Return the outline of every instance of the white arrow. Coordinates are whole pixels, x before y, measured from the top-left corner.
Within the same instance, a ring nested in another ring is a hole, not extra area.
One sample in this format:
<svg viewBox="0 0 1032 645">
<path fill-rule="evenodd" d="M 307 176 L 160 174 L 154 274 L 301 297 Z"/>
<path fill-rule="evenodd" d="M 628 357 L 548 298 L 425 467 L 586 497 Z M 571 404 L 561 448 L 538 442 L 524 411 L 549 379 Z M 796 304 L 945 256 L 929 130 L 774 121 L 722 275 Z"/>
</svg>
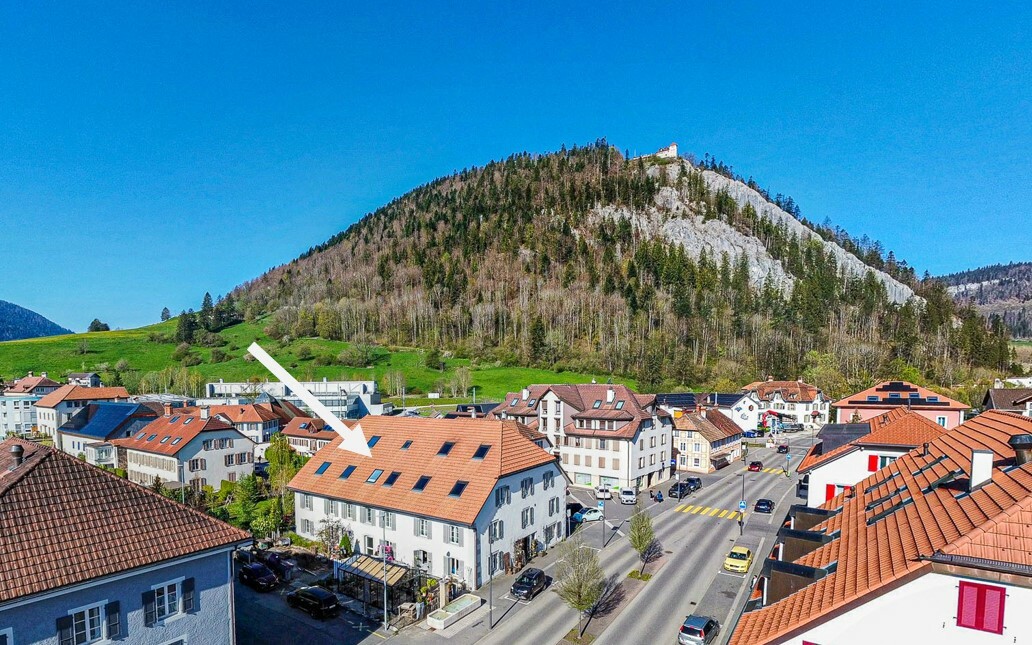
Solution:
<svg viewBox="0 0 1032 645">
<path fill-rule="evenodd" d="M 372 455 L 366 439 L 360 425 L 356 425 L 354 429 L 348 429 L 340 419 L 335 415 L 310 392 L 295 379 L 263 349 L 256 343 L 252 343 L 247 350 L 279 380 L 293 391 L 313 412 L 321 418 L 343 438 L 340 448 L 368 457 Z"/>
</svg>

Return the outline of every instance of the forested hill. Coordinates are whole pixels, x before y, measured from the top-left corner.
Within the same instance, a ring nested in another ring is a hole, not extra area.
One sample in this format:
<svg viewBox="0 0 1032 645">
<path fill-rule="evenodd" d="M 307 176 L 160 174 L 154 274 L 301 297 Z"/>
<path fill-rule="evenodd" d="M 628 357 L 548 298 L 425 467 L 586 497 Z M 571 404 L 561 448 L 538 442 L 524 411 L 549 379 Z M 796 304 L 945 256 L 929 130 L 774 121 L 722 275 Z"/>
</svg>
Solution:
<svg viewBox="0 0 1032 645">
<path fill-rule="evenodd" d="M 70 330 L 63 328 L 44 317 L 32 311 L 6 301 L 0 300 L 0 341 L 4 341 L 38 337 L 72 333 Z"/>
<path fill-rule="evenodd" d="M 627 159 L 602 140 L 592 145 L 542 156 L 523 154 L 439 179 L 394 200 L 299 258 L 237 289 L 233 294 L 248 317 L 274 312 L 268 331 L 275 337 L 316 335 L 398 345 L 433 346 L 483 360 L 635 375 L 643 388 L 709 382 L 720 376 L 739 381 L 768 373 L 793 378 L 818 368 L 857 384 L 914 367 L 933 381 L 947 383 L 971 366 L 1001 367 L 1008 360 L 1005 336 L 993 335 L 976 311 L 959 311 L 940 282 L 917 282 L 912 269 L 868 240 L 857 241 L 842 230 L 808 223 L 790 198 L 773 197 L 710 158 L 694 165 L 685 159 Z"/>
<path fill-rule="evenodd" d="M 950 291 L 959 302 L 972 303 L 987 316 L 999 315 L 1015 337 L 1032 338 L 1032 262 L 1024 262 L 988 266 L 944 276 L 940 279 L 950 287 Z"/>
</svg>

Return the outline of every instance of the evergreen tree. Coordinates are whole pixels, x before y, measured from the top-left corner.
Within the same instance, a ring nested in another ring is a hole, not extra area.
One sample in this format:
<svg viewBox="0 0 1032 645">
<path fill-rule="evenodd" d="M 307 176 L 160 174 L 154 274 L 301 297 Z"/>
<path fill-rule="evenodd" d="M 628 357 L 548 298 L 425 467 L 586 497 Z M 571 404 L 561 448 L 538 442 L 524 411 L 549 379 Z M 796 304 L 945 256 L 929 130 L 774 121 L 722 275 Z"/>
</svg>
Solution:
<svg viewBox="0 0 1032 645">
<path fill-rule="evenodd" d="M 160 319 L 163 322 L 168 321 L 171 317 L 170 311 L 169 311 L 168 307 L 164 307 L 161 312 Z"/>
<path fill-rule="evenodd" d="M 109 325 L 100 321 L 100 320 L 95 318 L 88 326 L 88 332 L 99 332 L 110 331 Z"/>
<path fill-rule="evenodd" d="M 175 337 L 176 341 L 183 343 L 192 343 L 194 339 L 194 335 L 198 328 L 194 313 L 191 309 L 189 312 L 182 312 L 178 318 L 177 329 Z"/>
<path fill-rule="evenodd" d="M 214 306 L 211 294 L 207 291 L 204 296 L 199 314 L 199 322 L 201 327 L 208 331 L 212 331 L 216 329 L 215 325 Z"/>
</svg>

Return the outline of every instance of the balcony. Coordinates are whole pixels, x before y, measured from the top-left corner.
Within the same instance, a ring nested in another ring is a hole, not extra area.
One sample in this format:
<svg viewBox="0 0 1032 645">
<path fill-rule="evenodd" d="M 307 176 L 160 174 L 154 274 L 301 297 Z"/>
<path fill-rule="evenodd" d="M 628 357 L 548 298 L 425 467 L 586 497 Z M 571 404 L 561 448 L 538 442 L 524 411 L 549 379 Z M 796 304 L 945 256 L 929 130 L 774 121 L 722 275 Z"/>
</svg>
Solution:
<svg viewBox="0 0 1032 645">
<path fill-rule="evenodd" d="M 100 466 L 117 466 L 117 450 L 111 443 L 98 443 L 96 444 L 89 444 L 85 446 L 85 453 L 87 462 Z"/>
</svg>

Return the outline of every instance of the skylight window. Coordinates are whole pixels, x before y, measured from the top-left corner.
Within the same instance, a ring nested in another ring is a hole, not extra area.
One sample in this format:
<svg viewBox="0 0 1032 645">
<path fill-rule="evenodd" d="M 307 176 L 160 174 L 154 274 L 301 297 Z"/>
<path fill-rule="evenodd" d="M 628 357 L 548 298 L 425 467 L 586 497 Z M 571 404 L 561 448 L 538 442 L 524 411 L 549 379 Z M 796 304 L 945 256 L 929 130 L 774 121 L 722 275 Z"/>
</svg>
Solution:
<svg viewBox="0 0 1032 645">
<path fill-rule="evenodd" d="M 309 425 L 307 422 L 306 422 L 299 424 L 299 429 L 307 429 Z"/>
<path fill-rule="evenodd" d="M 182 440 L 182 437 L 176 437 L 176 438 L 172 440 L 171 445 L 175 445 L 179 444 Z"/>
<path fill-rule="evenodd" d="M 537 400 L 532 398 L 528 402 L 528 407 L 534 407 L 534 404 L 535 406 Z"/>
<path fill-rule="evenodd" d="M 468 482 L 462 481 L 457 481 L 450 491 L 449 496 L 452 497 L 460 497 L 464 491 L 468 484 Z"/>
<path fill-rule="evenodd" d="M 146 432 L 145 431 L 137 434 L 135 438 L 137 440 L 139 440 L 146 436 Z"/>
<path fill-rule="evenodd" d="M 321 475 L 326 472 L 326 471 L 330 466 L 332 462 L 323 462 L 317 469 L 315 472 L 316 475 Z"/>
<path fill-rule="evenodd" d="M 490 450 L 491 446 L 486 444 L 484 444 L 479 446 L 473 456 L 473 459 L 482 460 Z"/>
<path fill-rule="evenodd" d="M 386 486 L 392 486 L 400 476 L 401 473 L 398 471 L 392 471 L 388 476 L 383 485 Z"/>
<path fill-rule="evenodd" d="M 157 434 L 153 434 L 149 436 L 146 441 L 153 441 L 157 436 Z"/>
<path fill-rule="evenodd" d="M 900 393 L 896 392 L 892 392 L 894 393 L 890 393 L 889 396 L 891 398 L 896 399 L 900 398 Z"/>
<path fill-rule="evenodd" d="M 372 472 L 368 478 L 367 477 L 366 483 L 375 483 L 383 473 L 383 469 L 376 469 L 372 471 Z"/>
<path fill-rule="evenodd" d="M 422 492 L 431 480 L 431 477 L 424 475 L 419 478 L 414 486 L 412 490 L 418 492 Z"/>
<path fill-rule="evenodd" d="M 341 479 L 348 479 L 354 471 L 356 467 L 352 465 L 348 465 L 344 470 L 339 477 Z"/>
<path fill-rule="evenodd" d="M 511 400 L 510 407 L 515 406 L 516 406 L 519 400 L 518 398 L 514 398 Z"/>
<path fill-rule="evenodd" d="M 920 396 L 918 392 L 913 392 L 909 393 L 909 398 L 911 398 L 915 399 L 920 397 Z"/>
<path fill-rule="evenodd" d="M 190 424 L 193 420 L 194 422 L 194 417 L 188 417 L 184 420 L 183 424 L 186 425 Z"/>
<path fill-rule="evenodd" d="M 440 449 L 439 448 L 438 456 L 445 456 L 449 455 L 451 451 L 454 446 L 454 442 L 444 442 Z"/>
<path fill-rule="evenodd" d="M 931 396 L 927 397 L 927 402 L 937 402 L 939 401 L 939 397 L 937 396 Z"/>
<path fill-rule="evenodd" d="M 403 444 L 401 448 L 403 450 L 408 450 L 412 443 L 412 441 L 410 440 L 406 440 Z"/>
<path fill-rule="evenodd" d="M 600 400 L 596 400 L 591 408 L 596 409 L 600 408 L 602 401 Z"/>
<path fill-rule="evenodd" d="M 176 416 L 172 416 L 169 422 L 169 423 L 173 423 L 177 422 L 180 417 L 180 415 L 174 415 Z"/>
<path fill-rule="evenodd" d="M 615 409 L 618 410 L 622 410 L 625 402 L 624 400 L 618 400 L 615 405 Z"/>
<path fill-rule="evenodd" d="M 373 436 L 368 440 L 367 444 L 369 448 L 373 447 L 377 444 L 381 437 L 379 436 Z"/>
<path fill-rule="evenodd" d="M 171 437 L 170 435 L 166 435 L 161 439 L 160 443 L 163 444 L 167 443 L 170 439 Z"/>
<path fill-rule="evenodd" d="M 876 402 L 880 400 L 878 396 L 876 395 L 868 395 L 867 397 L 867 401 Z"/>
</svg>

